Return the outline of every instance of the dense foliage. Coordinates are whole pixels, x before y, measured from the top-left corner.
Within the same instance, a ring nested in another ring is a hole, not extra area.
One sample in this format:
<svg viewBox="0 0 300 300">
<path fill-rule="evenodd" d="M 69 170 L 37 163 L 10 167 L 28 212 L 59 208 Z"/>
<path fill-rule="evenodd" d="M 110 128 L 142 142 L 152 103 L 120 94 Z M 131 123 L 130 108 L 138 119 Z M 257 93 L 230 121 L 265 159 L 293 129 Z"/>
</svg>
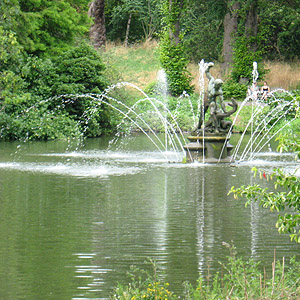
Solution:
<svg viewBox="0 0 300 300">
<path fill-rule="evenodd" d="M 158 36 L 161 29 L 161 23 L 162 13 L 160 7 L 160 1 L 154 0 L 124 0 L 120 1 L 106 1 L 106 20 L 107 36 L 109 40 L 116 41 L 120 41 L 124 42 L 126 40 L 130 44 Z"/>
<path fill-rule="evenodd" d="M 164 20 L 164 31 L 161 38 L 160 45 L 160 60 L 163 68 L 166 72 L 171 95 L 178 96 L 185 92 L 190 93 L 193 89 L 190 84 L 191 79 L 187 70 L 188 60 L 186 54 L 186 48 L 183 39 L 183 35 L 180 31 L 180 24 L 183 12 L 185 11 L 187 5 L 186 0 L 181 0 L 175 1 L 169 4 L 169 1 L 165 0 L 163 4 Z"/>
<path fill-rule="evenodd" d="M 0 10 L 4 11 L 1 23 L 10 30 L 16 33 L 18 41 L 23 47 L 27 53 L 39 55 L 45 54 L 49 55 L 58 54 L 68 49 L 74 45 L 76 38 L 81 36 L 88 32 L 90 23 L 87 14 L 87 6 L 89 1 L 85 0 L 69 0 L 65 1 L 51 0 L 30 0 L 26 1 L 20 0 L 18 1 L 14 0 L 12 1 L 5 1 Z"/>
<path fill-rule="evenodd" d="M 2 0 L 0 8 L 0 107 L 2 128 L 0 137 L 5 139 L 16 138 L 55 138 L 71 132 L 71 127 L 77 128 L 71 135 L 79 133 L 82 122 L 82 115 L 90 113 L 96 99 L 87 97 L 78 99 L 58 96 L 68 94 L 101 93 L 109 83 L 108 77 L 117 78 L 112 71 L 105 68 L 100 55 L 90 48 L 83 46 L 81 41 L 87 38 L 92 21 L 88 16 L 89 0 Z M 128 46 L 133 43 L 151 38 L 160 39 L 160 61 L 168 76 L 170 94 L 176 97 L 184 92 L 192 94 L 193 89 L 187 67 L 190 60 L 198 61 L 202 59 L 223 62 L 224 31 L 229 28 L 224 18 L 231 13 L 232 4 L 238 6 L 236 31 L 231 33 L 234 39 L 231 69 L 231 80 L 224 84 L 224 92 L 225 98 L 235 97 L 239 99 L 244 93 L 245 87 L 238 84 L 241 77 L 251 78 L 253 60 L 259 62 L 267 58 L 293 60 L 299 57 L 299 0 L 283 1 L 251 0 L 247 1 L 183 0 L 170 1 L 164 0 L 118 0 L 104 1 L 105 7 L 106 30 L 108 41 L 123 41 Z M 97 136 L 112 129 L 118 118 L 112 113 L 108 107 L 103 104 L 96 106 L 100 113 L 89 117 L 89 124 L 84 130 L 86 136 Z M 49 122 L 45 127 L 53 127 L 65 126 L 69 129 L 57 134 L 35 134 L 33 128 L 39 131 L 44 126 L 38 123 L 39 115 L 44 116 L 45 124 L 47 118 L 56 119 L 56 113 L 60 120 Z M 32 121 L 37 119 L 30 128 L 22 123 L 26 118 L 19 115 L 31 107 L 36 107 L 35 112 L 28 110 Z M 180 111 L 180 118 L 185 128 L 189 128 L 188 121 L 192 117 Z M 263 64 L 258 63 L 261 78 L 264 73 Z M 122 94 L 124 102 L 130 101 L 131 97 Z M 55 110 L 61 103 L 66 102 L 61 110 Z M 250 21 L 257 21 L 252 26 Z"/>
<path fill-rule="evenodd" d="M 96 113 L 89 117 L 88 123 L 83 119 L 83 115 L 92 107 L 95 100 L 89 97 L 76 97 L 76 94 L 81 95 L 92 93 L 98 94 L 107 87 L 108 81 L 104 73 L 105 67 L 98 52 L 84 43 L 55 58 L 42 59 L 35 56 L 29 56 L 24 58 L 16 77 L 20 82 L 22 88 L 22 92 L 18 98 L 10 97 L 9 91 L 5 90 L 1 93 L 4 104 L 1 114 L 1 139 L 18 139 L 22 138 L 31 139 L 51 139 L 69 137 L 79 137 L 83 131 L 86 136 L 98 136 L 110 129 L 110 123 L 108 114 L 103 105 L 99 105 Z M 19 86 L 15 85 L 15 89 Z"/>
<path fill-rule="evenodd" d="M 184 92 L 191 93 L 193 89 L 190 84 L 191 80 L 190 74 L 187 69 L 188 61 L 184 54 L 185 50 L 184 46 L 181 42 L 177 44 L 169 38 L 169 36 L 167 32 L 161 40 L 160 51 L 160 60 L 163 67 L 167 75 L 170 93 L 174 96 L 179 96 Z"/>
</svg>

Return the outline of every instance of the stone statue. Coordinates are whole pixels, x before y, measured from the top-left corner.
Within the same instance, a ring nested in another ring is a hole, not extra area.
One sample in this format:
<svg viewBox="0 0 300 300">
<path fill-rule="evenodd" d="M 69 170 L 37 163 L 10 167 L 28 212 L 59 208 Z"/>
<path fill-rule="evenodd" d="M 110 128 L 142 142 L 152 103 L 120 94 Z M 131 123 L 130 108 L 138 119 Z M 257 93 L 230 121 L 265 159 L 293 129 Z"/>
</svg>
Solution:
<svg viewBox="0 0 300 300">
<path fill-rule="evenodd" d="M 237 105 L 236 101 L 232 98 L 232 103 L 227 104 L 234 108 L 230 111 L 226 111 L 226 107 L 223 101 L 223 93 L 222 89 L 223 81 L 220 79 L 215 79 L 210 73 L 210 68 L 214 66 L 214 62 L 206 63 L 205 73 L 209 81 L 208 84 L 207 92 L 204 98 L 204 104 L 200 115 L 199 120 L 198 126 L 196 131 L 200 131 L 203 121 L 203 116 L 205 119 L 205 115 L 209 107 L 210 110 L 210 117 L 208 121 L 204 125 L 204 131 L 216 133 L 228 132 L 231 125 L 231 121 L 223 120 L 227 117 L 234 113 L 237 109 Z"/>
</svg>

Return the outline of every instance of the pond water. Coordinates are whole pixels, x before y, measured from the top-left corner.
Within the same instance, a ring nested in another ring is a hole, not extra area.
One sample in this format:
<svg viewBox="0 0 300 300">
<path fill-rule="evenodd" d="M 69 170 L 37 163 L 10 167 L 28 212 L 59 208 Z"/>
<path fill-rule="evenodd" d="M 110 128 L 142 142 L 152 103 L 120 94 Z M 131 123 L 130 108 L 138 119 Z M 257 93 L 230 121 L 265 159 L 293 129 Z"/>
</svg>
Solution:
<svg viewBox="0 0 300 300">
<path fill-rule="evenodd" d="M 277 167 L 293 167 L 295 163 L 290 155 L 280 156 L 273 152 L 262 152 L 258 160 L 236 164 L 181 164 L 182 153 L 169 153 L 166 161 L 165 154 L 155 150 L 144 136 L 137 136 L 123 144 L 109 145 L 109 139 L 105 138 L 87 140 L 84 145 L 77 149 L 70 147 L 64 142 L 37 142 L 20 145 L 16 143 L 0 143 L 0 299 L 107 299 L 118 282 L 125 284 L 130 280 L 126 274 L 132 264 L 147 271 L 152 268 L 144 262 L 149 258 L 154 259 L 160 269 L 159 274 L 179 296 L 182 292 L 184 280 L 194 284 L 201 274 L 205 276 L 209 264 L 211 272 L 219 270 L 219 261 L 224 262 L 229 253 L 222 243 L 226 242 L 234 245 L 240 255 L 246 259 L 251 257 L 262 262 L 262 266 L 270 267 L 275 248 L 278 259 L 283 256 L 287 258 L 299 253 L 300 246 L 290 242 L 289 237 L 278 234 L 275 226 L 276 216 L 254 204 L 246 209 L 243 200 L 235 200 L 227 194 L 231 187 L 258 182 L 265 186 L 269 184 L 265 179 L 253 178 L 252 167 L 257 166 L 267 171 Z"/>
</svg>

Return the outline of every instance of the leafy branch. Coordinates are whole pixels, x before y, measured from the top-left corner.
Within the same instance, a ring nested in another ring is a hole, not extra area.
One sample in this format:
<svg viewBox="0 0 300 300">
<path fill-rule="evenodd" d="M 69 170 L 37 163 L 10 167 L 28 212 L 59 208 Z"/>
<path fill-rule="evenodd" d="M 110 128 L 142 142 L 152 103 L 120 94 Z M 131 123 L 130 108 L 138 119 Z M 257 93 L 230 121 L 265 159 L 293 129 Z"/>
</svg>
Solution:
<svg viewBox="0 0 300 300">
<path fill-rule="evenodd" d="M 261 179 L 271 180 L 274 186 L 275 192 L 271 191 L 267 188 L 263 188 L 259 185 L 242 186 L 239 188 L 232 187 L 228 194 L 233 194 L 235 199 L 239 197 L 243 197 L 247 199 L 246 206 L 253 202 L 251 201 L 258 202 L 261 207 L 270 209 L 270 211 L 279 213 L 276 224 L 279 233 L 286 233 L 290 235 L 291 240 L 300 243 L 300 179 L 294 174 L 285 174 L 282 170 L 276 169 L 270 174 L 266 174 L 265 172 L 259 171 L 255 168 L 253 168 L 254 176 L 259 175 Z"/>
</svg>

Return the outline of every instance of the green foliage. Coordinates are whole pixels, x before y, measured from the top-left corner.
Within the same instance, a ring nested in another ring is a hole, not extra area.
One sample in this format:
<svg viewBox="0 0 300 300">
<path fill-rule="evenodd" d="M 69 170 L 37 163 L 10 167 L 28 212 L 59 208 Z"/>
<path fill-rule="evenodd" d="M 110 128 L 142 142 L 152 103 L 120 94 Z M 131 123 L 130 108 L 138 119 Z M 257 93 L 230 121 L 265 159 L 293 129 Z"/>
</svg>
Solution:
<svg viewBox="0 0 300 300">
<path fill-rule="evenodd" d="M 276 225 L 278 229 L 279 233 L 285 233 L 290 235 L 291 240 L 300 243 L 300 178 L 294 174 L 290 174 L 280 170 L 274 170 L 271 174 L 267 174 L 263 171 L 259 171 L 253 167 L 254 175 L 259 174 L 261 180 L 272 181 L 274 188 L 274 192 L 257 184 L 246 186 L 242 186 L 239 188 L 232 187 L 229 194 L 233 194 L 236 199 L 240 196 L 247 199 L 246 204 L 247 206 L 253 201 L 258 202 L 261 207 L 268 208 L 272 211 L 278 213 L 278 217 Z M 290 127 L 286 127 L 282 133 L 278 138 L 280 152 L 287 151 L 292 151 L 299 160 L 300 156 L 300 146 L 299 131 L 294 131 L 295 127 L 299 129 L 299 105 L 297 105 L 296 113 L 294 122 L 291 123 Z"/>
<path fill-rule="evenodd" d="M 259 37 L 254 37 L 248 38 L 244 35 L 238 37 L 236 36 L 233 55 L 233 65 L 230 76 L 235 82 L 239 82 L 240 78 L 245 78 L 252 79 L 253 62 L 256 61 L 258 64 L 258 70 L 261 80 L 266 72 L 263 66 L 262 61 L 263 53 L 263 49 L 259 47 L 259 49 L 255 51 L 251 50 L 251 46 L 255 41 L 259 42 Z"/>
<path fill-rule="evenodd" d="M 46 140 L 76 138 L 80 138 L 82 134 L 79 129 L 78 123 L 68 117 L 67 115 L 59 114 L 47 111 L 43 112 L 34 110 L 29 110 L 26 114 L 17 116 L 1 113 L 0 122 L 0 135 L 2 140 L 17 140 L 21 139 L 30 140 Z"/>
<path fill-rule="evenodd" d="M 17 17 L 18 25 L 15 29 L 20 43 L 24 48 L 27 53 L 38 55 L 57 55 L 73 47 L 77 37 L 81 37 L 88 33 L 90 22 L 87 15 L 88 5 L 89 1 L 85 1 L 86 5 L 85 11 L 81 11 L 77 8 L 83 9 L 83 5 L 79 4 L 74 1 L 42 0 L 29 0 L 27 1 L 19 0 L 20 9 L 20 13 Z"/>
<path fill-rule="evenodd" d="M 182 16 L 182 12 L 186 9 L 186 0 L 176 1 L 170 4 L 169 1 L 164 0 L 162 6 L 164 14 L 164 19 L 165 27 L 160 42 L 160 62 L 167 75 L 169 90 L 172 96 L 179 96 L 184 92 L 191 93 L 193 89 L 190 84 L 191 80 L 189 72 L 187 70 L 188 60 L 186 54 L 186 48 L 183 42 L 183 33 L 180 33 L 181 28 L 179 28 L 180 20 Z"/>
<path fill-rule="evenodd" d="M 223 271 L 212 274 L 208 273 L 207 276 L 200 276 L 197 284 L 194 288 L 189 282 L 184 282 L 184 294 L 179 298 L 184 300 L 221 299 L 271 299 L 284 300 L 288 299 L 293 300 L 299 299 L 300 293 L 300 263 L 296 261 L 295 257 L 291 258 L 287 268 L 284 257 L 282 261 L 277 261 L 275 256 L 272 265 L 272 274 L 268 275 L 266 271 L 261 267 L 260 263 L 256 262 L 252 259 L 244 260 L 238 256 L 235 247 L 223 242 L 230 252 L 225 263 L 219 263 Z M 153 276 L 148 272 L 132 267 L 129 274 L 131 278 L 130 283 L 126 286 L 120 284 L 115 288 L 110 300 L 139 300 L 143 299 L 150 300 L 169 300 L 178 299 L 178 297 L 168 289 L 168 284 L 160 281 L 158 277 L 156 264 L 150 260 L 153 267 Z"/>
<path fill-rule="evenodd" d="M 20 12 L 19 1 L 17 0 L 3 0 L 1 1 L 0 10 L 0 27 L 7 31 L 13 32 L 16 30 L 14 30 L 18 24 L 18 23 L 17 19 Z"/>
<path fill-rule="evenodd" d="M 66 52 L 55 59 L 43 59 L 35 57 L 29 57 L 22 69 L 22 75 L 27 84 L 27 91 L 36 96 L 41 100 L 63 94 L 71 94 L 100 93 L 107 87 L 109 82 L 105 74 L 105 67 L 99 54 L 94 48 L 84 43 Z M 70 101 L 67 112 L 77 116 L 81 116 L 88 106 L 90 101 L 81 97 L 79 101 Z M 53 100 L 52 107 L 61 104 Z"/>
<path fill-rule="evenodd" d="M 185 283 L 185 292 L 184 299 L 189 300 L 212 299 L 279 299 L 283 300 L 288 299 L 298 299 L 300 294 L 299 289 L 299 268 L 300 264 L 291 258 L 291 267 L 286 268 L 284 260 L 276 262 L 274 256 L 274 262 L 272 266 L 272 276 L 268 277 L 263 273 L 259 264 L 252 259 L 246 261 L 238 257 L 235 247 L 231 246 L 226 243 L 222 243 L 230 249 L 231 255 L 227 257 L 227 262 L 221 264 L 222 268 L 222 274 L 216 273 L 210 281 L 211 274 L 207 275 L 208 281 L 201 277 L 198 281 L 198 285 L 194 289 L 189 283 Z"/>
<path fill-rule="evenodd" d="M 1 139 L 20 139 L 26 137 L 30 139 L 51 139 L 78 136 L 83 132 L 85 136 L 98 136 L 111 130 L 110 115 L 107 107 L 88 95 L 76 98 L 75 94 L 101 93 L 108 85 L 108 80 L 105 74 L 105 67 L 98 52 L 89 45 L 83 43 L 77 47 L 70 50 L 55 59 L 45 59 L 34 56 L 28 57 L 21 67 L 18 75 L 10 71 L 2 72 L 5 76 L 0 77 L 0 87 L 2 87 L 2 96 L 6 104 L 1 126 Z M 90 109 L 97 107 L 92 114 Z"/>
<path fill-rule="evenodd" d="M 199 116 L 197 116 L 197 108 L 199 99 L 198 95 L 193 94 L 192 96 L 188 97 L 184 96 L 184 95 L 178 98 L 172 98 L 174 97 L 169 98 L 168 105 L 168 107 L 172 114 L 175 118 L 176 122 L 182 131 L 191 131 L 196 128 L 194 127 L 197 125 Z M 174 126 L 176 128 L 175 123 L 173 120 L 169 120 Z"/>
<path fill-rule="evenodd" d="M 234 125 L 234 131 L 237 132 L 244 132 L 246 128 L 246 132 L 250 133 L 251 129 L 250 125 L 249 127 L 248 125 L 251 118 L 253 112 L 251 111 L 253 110 L 251 106 L 244 106 L 240 111 L 236 121 Z M 234 117 L 236 114 L 235 112 Z"/>
<path fill-rule="evenodd" d="M 260 112 L 259 117 L 260 119 L 264 119 L 267 126 L 271 131 L 273 133 L 281 132 L 282 128 L 286 131 L 290 131 L 291 133 L 296 132 L 300 133 L 300 131 L 295 131 L 291 132 L 291 127 L 287 124 L 293 123 L 295 124 L 293 128 L 297 130 L 296 122 L 294 122 L 297 118 L 297 112 L 299 111 L 299 107 L 300 99 L 299 92 L 296 91 L 291 93 L 283 91 L 278 91 L 280 92 L 275 92 L 269 97 L 265 101 L 269 104 Z"/>
<path fill-rule="evenodd" d="M 73 86 L 77 86 L 74 92 L 89 93 L 98 93 L 104 90 L 108 86 L 109 82 L 104 73 L 105 69 L 105 65 L 103 64 L 102 59 L 99 53 L 94 49 L 86 43 L 82 43 L 82 44 L 68 51 L 61 55 L 56 59 L 54 61 L 57 67 L 57 71 L 60 77 L 60 84 L 73 84 Z M 58 93 L 64 93 L 63 88 Z"/>
<path fill-rule="evenodd" d="M 263 37 L 263 46 L 266 50 L 265 57 L 272 60 L 277 59 L 292 60 L 300 57 L 299 34 L 300 34 L 299 17 L 299 10 L 294 8 L 293 1 L 289 2 L 283 1 L 261 1 L 259 8 L 259 14 L 262 16 L 260 20 L 260 31 Z"/>
<path fill-rule="evenodd" d="M 24 91 L 26 84 L 23 78 L 18 74 L 19 66 L 23 62 L 23 57 L 22 48 L 17 41 L 15 34 L 10 31 L 5 29 L 0 25 L 0 98 L 4 103 L 11 102 L 19 102 L 26 101 L 30 95 Z"/>
<path fill-rule="evenodd" d="M 190 75 L 187 69 L 188 61 L 185 55 L 185 49 L 182 43 L 177 44 L 170 40 L 168 33 L 166 33 L 160 43 L 160 59 L 162 66 L 167 74 L 169 90 L 173 96 L 178 96 L 184 92 L 190 93 L 193 91 L 193 87 L 190 85 L 191 79 Z"/>
<path fill-rule="evenodd" d="M 168 284 L 160 282 L 157 272 L 157 267 L 156 263 L 149 259 L 149 261 L 153 269 L 153 274 L 155 275 L 150 275 L 149 272 L 132 267 L 129 273 L 131 280 L 130 284 L 125 287 L 121 285 L 114 289 L 114 294 L 109 298 L 112 300 L 138 300 L 142 299 L 149 300 L 166 300 L 178 299 L 178 297 L 174 294 L 168 290 Z"/>
<path fill-rule="evenodd" d="M 1 100 L 5 103 L 17 103 L 24 102 L 28 101 L 31 97 L 30 93 L 23 92 L 25 91 L 26 85 L 25 81 L 18 75 L 11 71 L 4 71 L 0 72 L 0 100 Z"/>
<path fill-rule="evenodd" d="M 22 122 L 21 123 L 22 136 L 29 140 L 48 140 L 61 139 L 80 138 L 82 134 L 78 125 L 78 123 L 73 120 L 67 115 L 47 111 L 43 113 L 39 111 L 35 112 L 36 111 L 32 110 L 25 116 L 21 117 Z"/>
<path fill-rule="evenodd" d="M 57 71 L 57 68 L 51 59 L 45 59 L 39 58 L 35 56 L 29 56 L 22 66 L 21 71 L 21 75 L 26 83 L 26 90 L 39 100 L 40 99 L 45 99 L 55 95 L 56 93 L 56 87 L 61 84 L 60 77 Z"/>
<path fill-rule="evenodd" d="M 279 233 L 288 233 L 293 241 L 300 243 L 300 231 L 299 227 L 300 223 L 300 210 L 299 212 L 300 205 L 299 201 L 300 197 L 300 180 L 297 176 L 290 174 L 286 174 L 281 170 L 275 170 L 271 174 L 267 174 L 264 172 L 259 172 L 260 179 L 272 180 L 275 190 L 280 188 L 278 192 L 269 191 L 267 188 L 263 188 L 256 184 L 251 186 L 242 186 L 239 188 L 232 187 L 229 194 L 233 193 L 236 199 L 240 196 L 247 198 L 246 205 L 250 205 L 252 201 L 259 202 L 259 205 L 264 208 L 269 208 L 270 210 L 278 213 L 278 219 L 276 225 L 278 229 Z M 258 169 L 253 168 L 256 175 Z M 299 139 L 297 143 L 299 145 Z"/>
<path fill-rule="evenodd" d="M 119 40 L 124 41 L 129 17 L 131 15 L 130 31 L 129 38 L 129 43 L 132 43 L 151 38 L 159 34 L 161 26 L 161 14 L 159 1 L 155 0 L 149 0 L 145 1 L 141 0 L 123 0 L 116 3 L 112 1 L 107 2 L 105 7 L 107 36 L 111 41 Z"/>
<path fill-rule="evenodd" d="M 225 99 L 231 99 L 232 97 L 236 99 L 237 100 L 245 99 L 246 94 L 247 90 L 247 86 L 243 84 L 238 83 L 232 80 L 226 80 L 222 87 L 224 100 Z"/>
<path fill-rule="evenodd" d="M 6 70 L 10 68 L 14 70 L 16 70 L 16 66 L 19 64 L 22 59 L 22 48 L 19 44 L 17 40 L 16 36 L 12 31 L 6 30 L 1 26 L 0 27 L 0 71 L 2 70 Z"/>
<path fill-rule="evenodd" d="M 224 29 L 222 25 L 224 13 L 226 9 L 226 5 L 225 1 L 191 1 L 188 8 L 185 12 L 181 22 L 185 32 L 184 40 L 186 47 L 188 57 L 197 63 L 203 59 L 206 61 L 217 61 L 221 57 L 223 38 L 223 31 Z"/>
</svg>

